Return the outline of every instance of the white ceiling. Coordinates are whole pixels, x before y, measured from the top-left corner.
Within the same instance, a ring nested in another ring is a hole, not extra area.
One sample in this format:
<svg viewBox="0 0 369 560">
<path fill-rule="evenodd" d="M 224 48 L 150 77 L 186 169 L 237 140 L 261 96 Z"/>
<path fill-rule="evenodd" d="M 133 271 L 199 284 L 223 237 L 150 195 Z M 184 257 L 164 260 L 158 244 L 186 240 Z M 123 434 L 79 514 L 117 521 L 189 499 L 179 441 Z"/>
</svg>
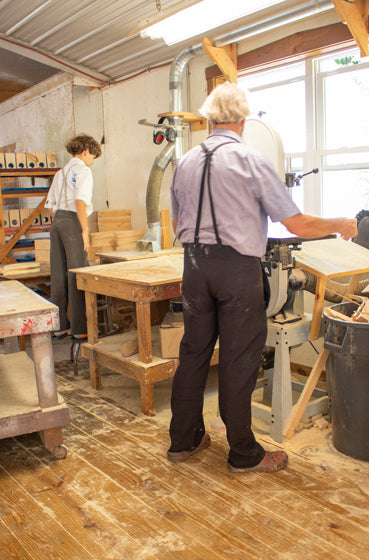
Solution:
<svg viewBox="0 0 369 560">
<path fill-rule="evenodd" d="M 166 46 L 162 40 L 153 40 L 141 37 L 139 31 L 148 25 L 191 5 L 196 4 L 198 0 L 0 0 L 0 93 L 8 88 L 8 97 L 13 94 L 11 87 L 20 90 L 43 80 L 60 71 L 68 71 L 101 84 L 114 82 L 171 61 L 186 47 L 201 42 L 201 36 L 173 46 Z M 262 11 L 217 29 L 207 35 L 211 38 L 221 38 L 232 30 L 252 28 L 263 23 L 278 22 L 280 16 L 310 8 L 319 10 L 323 4 L 333 10 L 333 4 L 325 0 L 286 0 L 274 7 Z"/>
</svg>

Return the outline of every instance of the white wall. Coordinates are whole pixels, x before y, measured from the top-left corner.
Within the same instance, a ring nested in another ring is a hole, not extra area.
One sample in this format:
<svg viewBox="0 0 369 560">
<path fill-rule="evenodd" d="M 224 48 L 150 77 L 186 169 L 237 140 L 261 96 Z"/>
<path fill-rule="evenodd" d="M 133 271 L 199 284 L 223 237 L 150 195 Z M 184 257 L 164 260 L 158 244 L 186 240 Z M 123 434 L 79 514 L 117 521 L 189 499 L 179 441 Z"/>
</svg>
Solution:
<svg viewBox="0 0 369 560">
<path fill-rule="evenodd" d="M 146 227 L 146 212 L 145 208 L 146 188 L 151 169 L 155 159 L 161 152 L 167 141 L 158 146 L 153 143 L 153 128 L 139 125 L 138 121 L 145 118 L 150 122 L 157 123 L 158 115 L 168 111 L 169 101 L 169 67 L 154 71 L 105 90 L 103 95 L 107 169 L 108 198 L 110 208 L 130 208 L 132 212 L 132 227 L 137 229 Z M 160 209 L 170 209 L 169 185 L 172 175 L 172 169 L 169 164 L 164 176 L 161 192 Z"/>
<path fill-rule="evenodd" d="M 49 151 L 56 152 L 58 165 L 62 165 L 64 161 L 64 145 L 74 131 L 72 83 L 70 78 L 57 77 L 50 79 L 0 104 L 0 146 L 15 143 L 17 152 L 44 152 Z"/>
</svg>

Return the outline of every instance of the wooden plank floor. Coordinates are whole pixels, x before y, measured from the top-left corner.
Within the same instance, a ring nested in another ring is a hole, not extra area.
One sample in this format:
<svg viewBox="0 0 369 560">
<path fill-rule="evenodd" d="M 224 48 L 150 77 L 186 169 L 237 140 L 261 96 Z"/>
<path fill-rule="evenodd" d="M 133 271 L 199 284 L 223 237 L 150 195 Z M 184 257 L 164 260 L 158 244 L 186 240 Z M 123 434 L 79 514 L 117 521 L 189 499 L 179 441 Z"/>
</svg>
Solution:
<svg viewBox="0 0 369 560">
<path fill-rule="evenodd" d="M 89 388 L 87 369 L 76 378 L 67 366 L 57 369 L 58 388 L 70 407 L 71 425 L 63 430 L 68 453 L 66 460 L 58 461 L 45 451 L 36 434 L 0 441 L 0 560 L 88 560 L 349 560 L 369 558 L 369 463 L 352 460 L 337 453 L 334 459 L 316 460 L 289 446 L 290 463 L 286 471 L 270 474 L 233 475 L 226 470 L 227 443 L 223 433 L 211 431 L 212 443 L 210 448 L 182 464 L 174 465 L 167 462 L 166 453 L 169 444 L 167 418 L 149 418 L 128 411 L 124 399 L 112 398 L 112 392 L 97 394 Z M 260 436 L 268 449 L 278 448 L 266 436 Z M 309 449 L 314 453 L 314 441 Z"/>
</svg>

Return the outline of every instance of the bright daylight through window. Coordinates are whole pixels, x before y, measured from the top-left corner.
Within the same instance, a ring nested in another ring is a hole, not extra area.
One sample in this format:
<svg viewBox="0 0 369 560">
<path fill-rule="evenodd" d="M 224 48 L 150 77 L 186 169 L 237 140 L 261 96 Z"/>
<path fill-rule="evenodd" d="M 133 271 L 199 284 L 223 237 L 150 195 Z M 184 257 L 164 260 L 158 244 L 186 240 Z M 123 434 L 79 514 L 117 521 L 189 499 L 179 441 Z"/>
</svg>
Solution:
<svg viewBox="0 0 369 560">
<path fill-rule="evenodd" d="M 253 113 L 262 113 L 264 118 L 281 136 L 286 157 L 286 170 L 301 174 L 319 167 L 319 173 L 309 175 L 301 181 L 301 186 L 292 187 L 292 197 L 303 211 L 326 217 L 341 216 L 353 217 L 363 209 L 369 210 L 369 62 L 360 60 L 359 50 L 352 50 L 293 64 L 240 77 L 239 86 L 247 91 Z"/>
</svg>

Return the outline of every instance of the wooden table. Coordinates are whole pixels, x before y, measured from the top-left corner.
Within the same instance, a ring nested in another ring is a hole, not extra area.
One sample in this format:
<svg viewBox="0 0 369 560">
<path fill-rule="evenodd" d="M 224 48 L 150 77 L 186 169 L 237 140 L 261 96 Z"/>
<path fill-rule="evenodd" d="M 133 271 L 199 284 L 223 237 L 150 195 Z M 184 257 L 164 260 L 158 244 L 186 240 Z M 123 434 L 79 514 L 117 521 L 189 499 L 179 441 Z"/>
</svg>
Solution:
<svg viewBox="0 0 369 560">
<path fill-rule="evenodd" d="M 352 242 L 346 241 L 341 238 L 335 239 L 328 239 L 304 242 L 301 250 L 293 252 L 297 267 L 308 271 L 317 276 L 317 282 L 310 334 L 310 340 L 317 340 L 320 336 L 320 328 L 325 292 L 328 279 L 343 277 L 351 277 L 346 294 L 354 293 L 362 274 L 369 272 L 369 250 Z"/>
<path fill-rule="evenodd" d="M 96 390 L 101 388 L 101 365 L 123 374 L 140 382 L 142 411 L 147 415 L 154 415 L 153 390 L 153 382 L 173 377 L 176 367 L 176 360 L 161 359 L 160 349 L 153 351 L 150 306 L 151 302 L 170 299 L 181 296 L 181 288 L 183 269 L 183 254 L 159 256 L 155 258 L 135 260 L 75 269 L 77 280 L 77 288 L 85 290 L 88 338 L 88 342 L 82 345 L 82 355 L 89 360 L 91 384 Z M 98 340 L 97 313 L 97 294 L 115 297 L 136 303 L 136 310 L 138 346 L 138 354 L 127 358 L 122 357 L 120 349 L 121 342 L 133 335 L 125 333 Z"/>
<path fill-rule="evenodd" d="M 50 283 L 50 264 L 42 262 L 39 270 L 20 271 L 17 273 L 12 272 L 11 279 L 16 279 L 24 285 L 28 287 L 37 286 L 49 297 L 50 293 L 50 289 L 47 283 Z M 9 280 L 10 278 L 3 272 L 6 265 L 0 265 L 0 280 Z"/>
<path fill-rule="evenodd" d="M 32 347 L 33 361 L 23 352 L 0 355 L 0 439 L 39 431 L 46 448 L 58 458 L 64 458 L 67 450 L 61 445 L 63 440 L 61 427 L 69 424 L 69 409 L 57 392 L 50 331 L 59 329 L 59 317 L 58 308 L 17 281 L 9 280 L 0 283 L 0 337 L 4 338 L 30 335 Z"/>
</svg>

